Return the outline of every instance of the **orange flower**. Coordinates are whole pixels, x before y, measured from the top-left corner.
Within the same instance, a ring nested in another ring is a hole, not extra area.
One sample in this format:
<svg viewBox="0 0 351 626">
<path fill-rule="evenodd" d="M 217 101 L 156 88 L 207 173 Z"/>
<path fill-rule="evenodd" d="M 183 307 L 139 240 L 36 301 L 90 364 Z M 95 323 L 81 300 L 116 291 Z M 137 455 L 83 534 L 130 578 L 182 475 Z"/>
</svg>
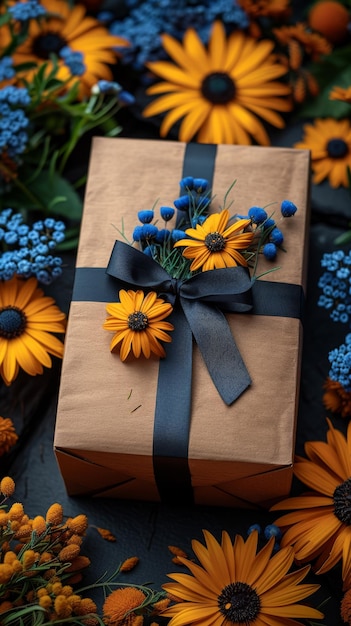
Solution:
<svg viewBox="0 0 351 626">
<path fill-rule="evenodd" d="M 14 446 L 18 439 L 18 435 L 16 433 L 14 425 L 11 419 L 7 418 L 0 417 L 0 456 L 1 456 L 10 450 Z"/>
<path fill-rule="evenodd" d="M 294 25 L 284 26 L 273 29 L 273 33 L 280 45 L 288 47 L 291 41 L 295 41 L 300 44 L 305 54 L 309 56 L 314 61 L 318 61 L 322 55 L 331 53 L 332 48 L 331 44 L 321 34 L 311 32 L 305 23 L 298 23 Z"/>
<path fill-rule="evenodd" d="M 103 620 L 106 625 L 111 626 L 135 626 L 142 621 L 142 615 L 137 615 L 136 611 L 140 609 L 146 598 L 145 594 L 139 589 L 131 587 L 127 587 L 114 590 L 108 595 L 103 605 Z"/>
<path fill-rule="evenodd" d="M 139 358 L 142 353 L 147 359 L 153 353 L 160 357 L 165 357 L 165 351 L 159 340 L 170 342 L 171 338 L 165 331 L 172 331 L 174 328 L 172 324 L 163 320 L 172 313 L 172 305 L 167 303 L 154 292 L 149 292 L 146 296 L 142 290 L 132 291 L 121 290 L 119 294 L 120 302 L 107 304 L 106 309 L 109 315 L 103 325 L 104 329 L 115 332 L 110 345 L 111 353 L 120 347 L 120 357 L 123 362 L 132 350 L 135 357 Z"/>
<path fill-rule="evenodd" d="M 344 88 L 335 85 L 329 95 L 330 100 L 338 100 L 351 104 L 351 86 Z"/>
<path fill-rule="evenodd" d="M 311 490 L 298 496 L 286 499 L 274 505 L 272 511 L 282 510 L 290 511 L 273 522 L 283 529 L 281 547 L 290 546 L 294 548 L 296 560 L 302 564 L 316 559 L 315 568 L 318 574 L 325 573 L 342 560 L 342 574 L 344 582 L 351 579 L 351 514 L 349 504 L 351 497 L 351 420 L 348 424 L 347 437 L 334 428 L 328 418 L 327 442 L 306 442 L 305 447 L 306 458 L 297 456 L 294 465 L 294 475 Z"/>
<path fill-rule="evenodd" d="M 91 88 L 99 79 L 112 80 L 113 76 L 109 66 L 117 62 L 117 54 L 112 50 L 118 46 L 125 46 L 129 43 L 123 38 L 111 35 L 108 31 L 97 19 L 86 15 L 86 8 L 81 4 L 72 4 L 64 0 L 41 0 L 41 4 L 47 11 L 47 15 L 39 21 L 33 19 L 29 21 L 28 36 L 13 54 L 13 65 L 18 65 L 30 63 L 35 65 L 30 69 L 24 69 L 19 73 L 19 77 L 31 82 L 39 67 L 45 62 L 49 63 L 48 72 L 52 70 L 51 54 L 57 56 L 59 65 L 58 78 L 64 81 L 71 79 L 71 73 L 60 56 L 61 49 L 68 46 L 72 51 L 82 53 L 85 71 L 79 78 L 79 97 L 89 96 Z M 9 42 L 11 36 L 8 27 L 5 25 L 0 28 L 0 48 L 4 48 Z M 75 81 L 75 77 L 68 82 L 68 89 Z"/>
<path fill-rule="evenodd" d="M 326 408 L 334 413 L 338 413 L 344 418 L 351 418 L 351 392 L 347 392 L 343 387 L 340 382 L 332 380 L 328 377 L 324 385 L 325 392 L 323 395 L 323 403 Z"/>
<path fill-rule="evenodd" d="M 251 219 L 240 219 L 228 226 L 230 217 L 228 209 L 224 209 L 219 213 L 210 214 L 202 224 L 197 224 L 195 229 L 193 228 L 186 229 L 185 233 L 188 237 L 177 241 L 174 245 L 175 247 L 184 246 L 183 257 L 193 260 L 189 270 L 194 271 L 201 269 L 204 271 L 228 267 L 233 267 L 238 265 L 247 266 L 246 258 L 238 251 L 247 249 L 251 243 L 254 236 L 253 232 L 243 232 L 251 223 Z"/>
</svg>

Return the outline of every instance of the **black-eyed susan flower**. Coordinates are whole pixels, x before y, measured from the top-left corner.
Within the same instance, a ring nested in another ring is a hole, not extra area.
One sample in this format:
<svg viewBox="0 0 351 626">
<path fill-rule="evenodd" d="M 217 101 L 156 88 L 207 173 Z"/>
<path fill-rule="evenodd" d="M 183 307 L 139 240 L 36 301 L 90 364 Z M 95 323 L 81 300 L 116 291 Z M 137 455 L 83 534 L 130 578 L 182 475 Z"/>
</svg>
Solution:
<svg viewBox="0 0 351 626">
<path fill-rule="evenodd" d="M 183 252 L 183 256 L 188 259 L 193 259 L 190 270 L 195 271 L 200 269 L 204 271 L 229 267 L 233 267 L 238 265 L 247 266 L 247 262 L 244 256 L 239 252 L 246 250 L 250 245 L 254 236 L 252 231 L 243 232 L 251 223 L 251 219 L 239 219 L 230 225 L 229 224 L 230 217 L 228 209 L 224 209 L 222 212 L 209 215 L 202 224 L 197 224 L 195 228 L 190 228 L 185 230 L 186 238 L 177 241 L 173 247 L 185 246 Z"/>
<path fill-rule="evenodd" d="M 295 143 L 294 147 L 300 149 L 307 149 L 311 151 L 311 166 L 314 174 L 313 181 L 317 185 L 327 178 L 332 187 L 336 188 L 340 186 L 348 187 L 347 167 L 351 167 L 351 122 L 347 119 L 338 120 L 331 118 L 317 119 L 311 124 L 304 125 L 304 133 L 302 141 Z"/>
<path fill-rule="evenodd" d="M 273 511 L 281 510 L 290 511 L 274 521 L 283 531 L 281 546 L 291 545 L 294 549 L 296 560 L 301 563 L 315 561 L 315 568 L 318 574 L 326 573 L 339 562 L 343 560 L 343 580 L 351 578 L 351 560 L 345 556 L 351 552 L 351 513 L 349 504 L 351 497 L 351 421 L 349 424 L 346 438 L 341 432 L 334 428 L 328 418 L 327 442 L 307 442 L 305 446 L 306 458 L 297 456 L 294 466 L 294 475 L 309 488 L 309 492 L 283 500 L 272 507 Z"/>
<path fill-rule="evenodd" d="M 34 277 L 26 280 L 19 279 L 15 276 L 10 280 L 0 282 L 0 373 L 6 385 L 10 385 L 16 378 L 21 368 L 31 376 L 43 373 L 43 367 L 51 368 L 52 362 L 50 355 L 62 358 L 63 354 L 63 343 L 52 333 L 64 333 L 66 326 L 66 316 L 57 306 L 53 298 L 45 296 Z"/>
<path fill-rule="evenodd" d="M 113 48 L 129 45 L 127 41 L 120 37 L 111 35 L 108 31 L 97 19 L 86 15 L 86 8 L 81 4 L 71 5 L 67 0 L 41 0 L 42 5 L 46 11 L 46 15 L 40 20 L 30 20 L 28 28 L 28 35 L 23 44 L 17 47 L 13 55 L 13 64 L 31 63 L 35 64 L 32 69 L 16 73 L 20 77 L 24 77 L 30 83 L 38 67 L 45 62 L 49 63 L 48 71 L 52 70 L 50 55 L 56 55 L 59 63 L 57 78 L 63 81 L 69 80 L 72 76 L 70 70 L 60 52 L 69 50 L 73 53 L 80 53 L 82 57 L 82 66 L 84 70 L 79 77 L 79 97 L 89 96 L 91 88 L 99 79 L 112 80 L 112 74 L 110 66 L 116 63 L 118 57 Z M 9 43 L 11 35 L 6 24 L 0 28 L 0 37 L 1 47 Z M 71 79 L 67 87 L 73 83 Z"/>
<path fill-rule="evenodd" d="M 285 547 L 272 556 L 274 544 L 274 536 L 269 540 L 261 550 L 257 553 L 258 537 L 257 531 L 252 532 L 246 541 L 238 535 L 233 543 L 227 533 L 223 532 L 220 544 L 209 531 L 204 531 L 206 547 L 196 540 L 192 542 L 192 548 L 201 565 L 179 556 L 179 560 L 189 569 L 191 574 L 179 573 L 167 575 L 174 581 L 163 586 L 167 593 L 178 601 L 162 613 L 166 617 L 170 617 L 170 626 L 186 626 L 192 624 L 203 624 L 207 626 L 219 626 L 223 624 L 236 626 L 243 624 L 250 626 L 298 626 L 297 618 L 322 618 L 323 614 L 318 610 L 299 603 L 318 589 L 318 585 L 308 584 L 300 584 L 309 570 L 308 566 L 299 570 L 288 573 L 294 561 L 294 552 L 291 546 Z"/>
<path fill-rule="evenodd" d="M 253 138 L 258 144 L 269 145 L 270 141 L 266 130 L 259 118 L 278 128 L 284 127 L 284 120 L 277 111 L 286 112 L 291 110 L 290 87 L 286 84 L 276 80 L 285 74 L 287 70 L 272 54 L 274 43 L 270 40 L 257 41 L 241 31 L 234 31 L 227 40 L 224 25 L 219 21 L 215 21 L 207 49 L 195 31 L 189 28 L 185 33 L 182 44 L 174 38 L 166 34 L 162 38 L 164 49 L 175 62 L 159 61 L 146 64 L 148 69 L 155 75 L 165 80 L 153 85 L 146 91 L 150 95 L 162 95 L 147 105 L 143 112 L 144 118 L 168 112 L 161 123 L 160 132 L 162 137 L 166 136 L 174 124 L 181 120 L 179 131 L 179 140 L 188 142 L 195 137 L 199 143 L 250 144 Z"/>
<path fill-rule="evenodd" d="M 175 327 L 169 322 L 163 320 L 171 314 L 173 306 L 157 296 L 156 292 L 149 292 L 146 296 L 142 290 L 121 290 L 119 294 L 120 302 L 106 304 L 106 309 L 109 315 L 102 327 L 115 333 L 110 345 L 111 353 L 120 349 L 120 357 L 123 362 L 131 351 L 137 359 L 143 354 L 147 358 L 154 354 L 160 357 L 165 357 L 165 350 L 159 340 L 170 343 L 172 338 L 164 331 L 172 331 Z"/>
</svg>

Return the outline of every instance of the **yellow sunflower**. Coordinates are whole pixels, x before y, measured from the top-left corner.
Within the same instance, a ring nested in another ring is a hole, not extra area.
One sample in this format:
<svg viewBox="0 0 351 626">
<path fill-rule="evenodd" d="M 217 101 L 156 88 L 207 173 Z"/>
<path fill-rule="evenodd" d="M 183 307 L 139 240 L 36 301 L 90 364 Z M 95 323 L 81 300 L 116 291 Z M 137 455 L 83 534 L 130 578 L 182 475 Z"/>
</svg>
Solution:
<svg viewBox="0 0 351 626">
<path fill-rule="evenodd" d="M 294 467 L 294 473 L 298 479 L 310 489 L 308 493 L 286 499 L 274 505 L 271 510 L 275 511 L 279 510 L 292 511 L 278 518 L 275 522 L 283 531 L 282 546 L 293 545 L 297 561 L 302 563 L 316 559 L 315 568 L 318 574 L 326 573 L 341 560 L 343 561 L 343 579 L 351 577 L 351 561 L 348 556 L 346 561 L 344 555 L 351 553 L 351 513 L 349 503 L 351 499 L 351 423 L 349 423 L 346 437 L 332 426 L 331 421 L 327 420 L 329 427 L 326 442 L 307 442 L 304 447 L 307 458 L 297 457 Z"/>
<path fill-rule="evenodd" d="M 180 556 L 180 561 L 189 569 L 192 575 L 181 573 L 167 575 L 175 582 L 167 583 L 162 587 L 178 602 L 164 611 L 162 615 L 172 618 L 168 626 L 186 626 L 192 624 L 200 624 L 204 626 L 240 625 L 257 626 L 296 626 L 300 623 L 293 618 L 323 618 L 323 614 L 318 610 L 298 603 L 318 590 L 319 585 L 307 584 L 299 584 L 304 578 L 309 570 L 309 566 L 287 574 L 293 563 L 295 553 L 291 547 L 285 547 L 272 556 L 274 537 L 257 553 L 258 531 L 251 532 L 246 542 L 238 535 L 233 543 L 227 533 L 223 531 L 221 545 L 209 531 L 204 531 L 206 547 L 196 540 L 192 541 L 192 548 L 201 565 Z"/>
<path fill-rule="evenodd" d="M 254 236 L 253 231 L 243 232 L 251 223 L 251 219 L 239 219 L 230 226 L 228 224 L 230 217 L 228 209 L 225 209 L 219 213 L 215 213 L 208 216 L 202 224 L 197 224 L 195 228 L 186 229 L 185 234 L 189 237 L 180 240 L 175 243 L 173 247 L 186 246 L 182 254 L 186 259 L 194 259 L 189 270 L 194 271 L 201 269 L 204 271 L 229 267 L 233 267 L 238 265 L 247 266 L 247 262 L 245 258 L 238 250 L 246 250 L 250 245 Z"/>
<path fill-rule="evenodd" d="M 85 71 L 79 78 L 79 97 L 89 96 L 91 88 L 99 79 L 112 80 L 113 76 L 109 65 L 115 64 L 117 60 L 117 54 L 113 51 L 113 47 L 129 45 L 125 39 L 109 34 L 108 30 L 94 18 L 86 15 L 86 8 L 80 4 L 72 6 L 65 0 L 41 0 L 41 4 L 47 10 L 48 15 L 39 21 L 30 19 L 28 35 L 24 43 L 17 48 L 13 55 L 13 65 L 31 62 L 39 66 L 44 62 L 49 62 L 49 71 L 53 68 L 48 55 L 55 54 L 59 61 L 58 79 L 65 81 L 71 77 L 70 71 L 59 55 L 62 48 L 69 47 L 72 51 L 82 53 Z M 10 33 L 6 25 L 0 29 L 1 48 L 10 38 Z M 36 68 L 18 73 L 19 77 L 25 78 L 28 82 L 32 81 L 37 69 Z M 74 78 L 68 83 L 68 87 L 78 79 Z"/>
<path fill-rule="evenodd" d="M 241 31 L 232 32 L 227 41 L 224 26 L 220 21 L 216 21 L 213 26 L 208 48 L 204 46 L 196 32 L 192 29 L 186 30 L 182 44 L 166 33 L 162 38 L 164 49 L 175 62 L 163 61 L 148 63 L 147 67 L 154 74 L 166 80 L 150 86 L 147 91 L 148 95 L 164 94 L 146 106 L 143 112 L 144 118 L 168 112 L 161 124 L 160 133 L 163 138 L 175 124 L 183 117 L 179 130 L 179 141 L 189 142 L 195 135 L 199 143 L 232 144 L 251 144 L 253 138 L 258 144 L 269 145 L 269 137 L 259 117 L 277 128 L 285 127 L 284 120 L 276 111 L 291 111 L 290 88 L 287 84 L 274 80 L 285 74 L 287 70 L 272 54 L 274 43 L 270 40 L 263 40 L 258 42 Z"/>
<path fill-rule="evenodd" d="M 24 280 L 15 277 L 10 280 L 0 282 L 0 373 L 6 385 L 10 385 L 16 378 L 21 367 L 27 374 L 32 375 L 43 374 L 43 366 L 49 368 L 53 365 L 49 354 L 61 358 L 63 354 L 63 343 L 51 333 L 64 333 L 66 325 L 66 316 L 57 306 L 51 297 L 44 296 L 42 289 L 38 288 L 38 284 L 35 278 Z"/>
<path fill-rule="evenodd" d="M 330 185 L 334 188 L 341 186 L 348 187 L 347 167 L 351 167 L 351 125 L 348 119 L 337 120 L 332 118 L 316 119 L 313 124 L 306 124 L 304 127 L 304 133 L 303 140 L 294 144 L 294 147 L 300 149 L 307 149 L 311 151 L 312 169 L 314 173 L 313 183 L 318 184 L 328 177 Z"/>
<path fill-rule="evenodd" d="M 170 343 L 172 338 L 164 331 L 172 331 L 174 328 L 172 324 L 163 320 L 172 313 L 172 305 L 157 297 L 156 292 L 150 292 L 145 296 L 143 291 L 121 290 L 119 294 L 120 302 L 106 304 L 106 309 L 109 315 L 103 325 L 104 329 L 115 332 L 110 345 L 111 353 L 117 350 L 120 344 L 120 358 L 124 362 L 131 350 L 137 359 L 142 353 L 147 359 L 153 353 L 160 357 L 165 357 L 165 350 L 158 340 Z"/>
</svg>

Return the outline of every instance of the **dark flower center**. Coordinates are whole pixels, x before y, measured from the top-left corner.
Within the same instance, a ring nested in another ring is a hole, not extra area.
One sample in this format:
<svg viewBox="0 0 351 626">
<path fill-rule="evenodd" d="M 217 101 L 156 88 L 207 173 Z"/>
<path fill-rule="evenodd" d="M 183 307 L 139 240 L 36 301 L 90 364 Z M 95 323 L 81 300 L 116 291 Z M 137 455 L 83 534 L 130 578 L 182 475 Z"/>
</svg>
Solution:
<svg viewBox="0 0 351 626">
<path fill-rule="evenodd" d="M 205 244 L 209 251 L 212 252 L 219 252 L 225 248 L 225 243 L 226 243 L 224 238 L 221 234 L 217 232 L 212 232 L 214 233 L 209 233 L 205 238 Z"/>
<path fill-rule="evenodd" d="M 27 320 L 25 315 L 22 310 L 17 307 L 13 306 L 9 306 L 0 310 L 0 337 L 7 339 L 13 339 L 20 336 L 24 332 L 26 325 Z"/>
<path fill-rule="evenodd" d="M 214 104 L 225 104 L 233 100 L 236 91 L 234 82 L 228 74 L 221 72 L 215 72 L 206 76 L 203 81 L 201 87 L 202 96 Z"/>
<path fill-rule="evenodd" d="M 54 54 L 59 55 L 60 50 L 68 44 L 65 39 L 57 33 L 53 32 L 49 32 L 42 35 L 39 35 L 34 41 L 32 49 L 34 54 L 39 58 L 45 59 L 49 58 L 50 54 Z"/>
<path fill-rule="evenodd" d="M 336 488 L 333 495 L 334 507 L 334 514 L 341 522 L 351 526 L 351 478 L 349 478 Z"/>
<path fill-rule="evenodd" d="M 220 612 L 224 615 L 225 619 L 235 623 L 244 624 L 247 626 L 253 621 L 254 621 L 259 613 L 261 605 L 260 598 L 254 589 L 246 583 L 236 582 L 228 585 L 223 589 L 218 599 L 218 605 Z"/>
<path fill-rule="evenodd" d="M 329 158 L 341 158 L 345 157 L 348 153 L 349 149 L 347 144 L 344 140 L 339 138 L 335 138 L 328 141 L 327 146 L 327 150 Z"/>
<path fill-rule="evenodd" d="M 129 315 L 128 320 L 128 325 L 131 330 L 136 331 L 140 331 L 145 330 L 146 327 L 147 329 L 148 323 L 148 318 L 144 313 L 140 311 L 137 311 Z"/>
</svg>

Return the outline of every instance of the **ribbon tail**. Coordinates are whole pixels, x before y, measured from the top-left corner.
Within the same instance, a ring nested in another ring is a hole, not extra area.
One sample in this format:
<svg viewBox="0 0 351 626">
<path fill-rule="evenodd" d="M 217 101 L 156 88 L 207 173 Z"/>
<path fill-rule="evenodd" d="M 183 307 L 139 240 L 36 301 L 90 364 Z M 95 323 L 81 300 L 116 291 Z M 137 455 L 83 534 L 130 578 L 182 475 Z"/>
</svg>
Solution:
<svg viewBox="0 0 351 626">
<path fill-rule="evenodd" d="M 160 359 L 154 423 L 153 452 L 153 460 L 155 479 L 161 500 L 167 502 L 175 502 L 178 494 L 182 502 L 193 503 L 193 495 L 190 471 L 188 465 L 188 448 L 191 414 L 192 388 L 192 333 L 183 312 L 180 307 L 173 311 L 171 318 L 175 328 L 172 334 L 172 342 L 166 346 L 166 358 Z"/>
<path fill-rule="evenodd" d="M 182 305 L 189 324 L 213 382 L 222 398 L 227 405 L 231 405 L 251 384 L 251 379 L 232 334 L 225 315 L 218 309 L 197 301 L 187 302 L 182 299 Z"/>
</svg>

